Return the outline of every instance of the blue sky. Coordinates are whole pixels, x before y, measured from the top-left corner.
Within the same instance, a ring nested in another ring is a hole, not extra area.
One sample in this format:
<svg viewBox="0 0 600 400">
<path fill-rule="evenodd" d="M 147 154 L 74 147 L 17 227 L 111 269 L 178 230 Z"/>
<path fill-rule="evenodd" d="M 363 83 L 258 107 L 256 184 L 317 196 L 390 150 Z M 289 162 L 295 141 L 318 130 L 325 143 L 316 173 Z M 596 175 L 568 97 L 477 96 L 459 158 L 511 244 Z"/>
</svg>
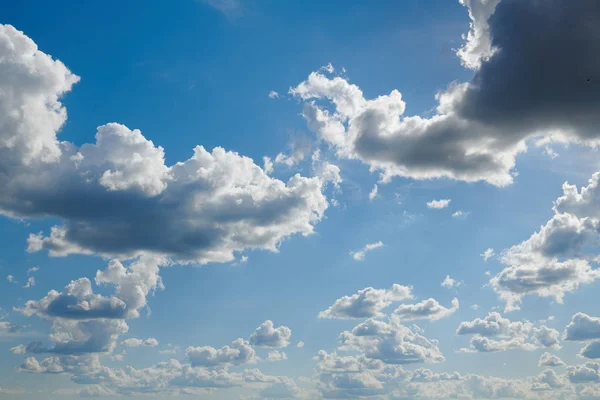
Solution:
<svg viewBox="0 0 600 400">
<path fill-rule="evenodd" d="M 241 0 L 182 0 L 174 2 L 132 0 L 128 2 L 19 2 L 3 8 L 0 30 L 0 223 L 0 398 L 17 399 L 141 396 L 220 399 L 289 398 L 433 399 L 452 398 L 600 398 L 600 320 L 596 279 L 600 216 L 598 136 L 600 61 L 596 55 L 600 10 L 594 0 L 541 2 L 512 0 L 288 2 Z"/>
</svg>

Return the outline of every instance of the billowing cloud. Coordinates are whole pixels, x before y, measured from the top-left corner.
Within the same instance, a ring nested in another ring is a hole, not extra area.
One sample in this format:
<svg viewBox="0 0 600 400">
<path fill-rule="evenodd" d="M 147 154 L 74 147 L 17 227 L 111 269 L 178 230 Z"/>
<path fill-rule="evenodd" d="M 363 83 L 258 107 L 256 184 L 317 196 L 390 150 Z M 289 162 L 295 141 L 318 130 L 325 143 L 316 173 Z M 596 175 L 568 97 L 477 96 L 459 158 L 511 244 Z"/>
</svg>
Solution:
<svg viewBox="0 0 600 400">
<path fill-rule="evenodd" d="M 273 327 L 275 326 L 271 320 L 265 320 L 252 334 L 249 340 L 252 345 L 261 347 L 280 348 L 286 347 L 290 344 L 289 340 L 292 334 L 291 329 L 286 326 Z"/>
<path fill-rule="evenodd" d="M 542 348 L 560 348 L 559 335 L 558 331 L 543 325 L 537 327 L 529 321 L 512 321 L 503 317 L 498 312 L 491 312 L 484 319 L 478 318 L 472 321 L 465 321 L 460 324 L 456 332 L 457 335 L 475 335 L 471 338 L 469 347 L 461 349 L 462 352 L 497 352 L 511 350 L 523 350 L 530 351 Z"/>
<path fill-rule="evenodd" d="M 507 267 L 490 280 L 490 285 L 507 304 L 506 311 L 518 309 L 523 296 L 533 294 L 544 297 L 552 297 L 561 304 L 565 293 L 575 291 L 582 285 L 591 283 L 600 277 L 600 271 L 592 266 L 592 262 L 596 262 L 597 250 L 600 245 L 600 215 L 595 208 L 600 208 L 596 195 L 600 174 L 593 175 L 588 186 L 583 188 L 578 192 L 577 188 L 567 183 L 563 184 L 563 195 L 555 201 L 553 217 L 527 240 L 504 251 L 500 259 Z"/>
<path fill-rule="evenodd" d="M 403 116 L 406 105 L 399 90 L 367 100 L 358 86 L 339 76 L 331 78 L 315 71 L 304 81 L 289 90 L 291 94 L 305 101 L 303 115 L 310 129 L 336 150 L 339 157 L 361 160 L 373 170 L 379 170 L 384 181 L 394 176 L 409 177 L 415 179 L 448 178 L 466 181 L 484 181 L 497 186 L 512 184 L 516 155 L 527 150 L 527 142 L 535 139 L 540 146 L 554 142 L 583 144 L 595 147 L 599 144 L 597 131 L 600 94 L 591 83 L 599 80 L 600 60 L 595 53 L 599 28 L 590 21 L 600 13 L 593 0 L 574 3 L 567 0 L 549 2 L 525 2 L 514 0 L 462 1 L 468 9 L 472 22 L 466 45 L 457 52 L 464 65 L 475 70 L 471 82 L 451 84 L 436 96 L 438 103 L 436 114 L 428 118 L 417 116 Z M 569 77 L 569 84 L 563 84 L 565 77 Z M 331 103 L 322 105 L 323 99 Z"/>
<path fill-rule="evenodd" d="M 338 299 L 326 310 L 319 313 L 319 318 L 340 319 L 357 319 L 374 317 L 383 315 L 381 311 L 393 303 L 412 299 L 412 287 L 393 284 L 392 289 L 375 289 L 371 287 L 359 290 L 357 293 L 350 296 L 344 296 Z"/>
<path fill-rule="evenodd" d="M 397 318 L 391 318 L 389 322 L 374 319 L 370 319 L 358 325 L 351 331 L 345 331 L 340 334 L 340 340 L 343 349 L 353 349 L 361 352 L 367 357 L 390 364 L 405 364 L 429 362 L 440 362 L 445 359 L 437 346 L 437 341 L 430 340 L 398 322 Z"/>
<path fill-rule="evenodd" d="M 141 132 L 116 123 L 110 123 L 98 128 L 95 143 L 78 146 L 58 140 L 57 134 L 66 120 L 66 110 L 59 100 L 79 79 L 62 64 L 39 50 L 33 41 L 11 26 L 1 25 L 0 30 L 0 70 L 6 78 L 0 82 L 0 90 L 5 94 L 0 101 L 0 119 L 2 126 L 0 137 L 0 168 L 3 172 L 1 177 L 0 212 L 5 215 L 23 218 L 55 217 L 63 222 L 49 232 L 30 235 L 28 251 L 48 250 L 51 255 L 96 254 L 128 258 L 144 253 L 166 255 L 181 261 L 192 261 L 202 263 L 232 261 L 235 253 L 249 248 L 275 251 L 284 239 L 295 234 L 310 235 L 329 204 L 321 191 L 324 184 L 320 177 L 308 178 L 296 174 L 285 182 L 270 177 L 250 159 L 218 147 L 209 151 L 197 145 L 190 159 L 166 166 L 164 150 L 143 136 Z"/>
</svg>

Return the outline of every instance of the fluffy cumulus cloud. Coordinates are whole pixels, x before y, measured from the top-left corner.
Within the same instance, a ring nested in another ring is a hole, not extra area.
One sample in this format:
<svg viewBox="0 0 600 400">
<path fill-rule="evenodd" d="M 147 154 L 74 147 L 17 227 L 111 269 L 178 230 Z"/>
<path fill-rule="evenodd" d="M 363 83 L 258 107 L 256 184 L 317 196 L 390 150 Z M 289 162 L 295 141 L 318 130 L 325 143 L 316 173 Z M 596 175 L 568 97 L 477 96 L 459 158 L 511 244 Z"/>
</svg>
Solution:
<svg viewBox="0 0 600 400">
<path fill-rule="evenodd" d="M 369 319 L 358 325 L 350 331 L 345 331 L 340 334 L 341 349 L 361 351 L 368 358 L 382 361 L 388 364 L 407 364 L 428 362 L 432 363 L 444 361 L 444 357 L 438 347 L 436 340 L 431 340 L 401 324 L 397 318 L 393 317 L 388 321 Z"/>
<path fill-rule="evenodd" d="M 95 282 L 99 285 L 110 285 L 113 289 L 113 295 L 102 295 L 93 292 L 91 281 L 85 277 L 69 282 L 62 293 L 52 289 L 43 299 L 27 301 L 23 307 L 16 309 L 26 316 L 37 316 L 51 323 L 50 345 L 38 341 L 12 348 L 14 353 L 52 353 L 60 355 L 80 355 L 98 353 L 111 353 L 117 345 L 118 338 L 130 329 L 125 319 L 139 317 L 139 311 L 147 305 L 147 296 L 163 286 L 158 274 L 159 266 L 166 262 L 163 258 L 148 256 L 132 261 L 127 267 L 113 259 L 106 269 L 97 272 Z M 156 339 L 143 340 L 142 345 L 155 345 Z M 129 339 L 124 345 L 133 345 L 134 339 Z"/>
<path fill-rule="evenodd" d="M 340 319 L 357 319 L 375 317 L 383 315 L 382 310 L 389 306 L 394 302 L 399 302 L 412 299 L 412 287 L 393 284 L 392 289 L 375 289 L 371 287 L 365 288 L 350 296 L 344 296 L 338 299 L 326 310 L 319 313 L 319 318 Z"/>
<path fill-rule="evenodd" d="M 556 349 L 560 348 L 559 332 L 544 325 L 537 327 L 532 323 L 528 321 L 512 321 L 503 317 L 498 312 L 493 312 L 488 314 L 485 318 L 477 318 L 471 321 L 465 321 L 460 324 L 456 332 L 457 335 L 472 335 L 469 347 L 461 349 L 461 352 L 497 352 L 511 350 L 526 350 L 530 351 L 542 348 L 552 348 Z"/>
<path fill-rule="evenodd" d="M 273 322 L 270 320 L 265 320 L 252 334 L 249 340 L 252 345 L 261 347 L 280 348 L 287 347 L 290 343 L 289 339 L 290 339 L 292 332 L 290 328 L 286 326 L 275 327 Z"/>
<path fill-rule="evenodd" d="M 600 271 L 592 265 L 597 261 L 597 253 L 600 243 L 600 199 L 597 195 L 600 173 L 595 173 L 590 180 L 589 185 L 578 191 L 576 187 L 567 183 L 563 184 L 563 195 L 554 202 L 554 216 L 527 240 L 504 251 L 500 259 L 507 267 L 490 280 L 490 285 L 507 304 L 507 311 L 518 309 L 523 296 L 533 294 L 544 297 L 551 297 L 561 304 L 565 294 L 576 290 L 582 285 L 591 283 L 600 277 Z"/>
<path fill-rule="evenodd" d="M 210 346 L 194 347 L 188 347 L 186 350 L 186 356 L 192 366 L 219 366 L 236 365 L 252 363 L 257 363 L 256 353 L 248 341 L 240 338 L 233 342 L 231 346 L 227 346 L 217 349 Z"/>
<path fill-rule="evenodd" d="M 59 99 L 80 79 L 63 65 L 38 49 L 33 41 L 12 26 L 2 25 L 0 29 L 0 70 L 5 78 L 0 83 L 3 95 L 0 99 L 0 168 L 3 172 L 1 178 L 0 213 L 21 218 L 55 217 L 63 222 L 49 232 L 30 235 L 29 251 L 48 250 L 52 255 L 83 254 L 99 254 L 129 258 L 144 253 L 167 255 L 179 260 L 203 263 L 230 261 L 236 252 L 249 248 L 275 251 L 283 239 L 295 234 L 310 235 L 328 205 L 322 190 L 324 182 L 320 177 L 307 178 L 296 174 L 286 182 L 270 177 L 250 159 L 218 147 L 210 151 L 198 145 L 189 159 L 166 166 L 164 150 L 143 136 L 141 132 L 116 123 L 110 123 L 98 128 L 95 143 L 78 146 L 58 139 L 57 134 L 66 120 L 66 110 Z"/>
<path fill-rule="evenodd" d="M 595 147 L 599 143 L 597 129 L 600 94 L 590 83 L 599 79 L 600 60 L 595 51 L 599 28 L 592 22 L 600 13 L 594 1 L 573 2 L 566 0 L 542 2 L 464 0 L 472 21 L 465 45 L 457 53 L 464 65 L 475 70 L 471 82 L 451 84 L 436 96 L 438 103 L 436 114 L 428 118 L 417 116 L 404 116 L 406 105 L 399 90 L 368 100 L 358 86 L 339 76 L 331 77 L 315 71 L 304 81 L 289 90 L 291 94 L 305 101 L 303 115 L 310 129 L 336 150 L 340 157 L 360 160 L 381 173 L 383 181 L 395 176 L 423 179 L 443 177 L 466 181 L 485 181 L 498 186 L 512 184 L 516 155 L 527 150 L 527 142 L 535 140 L 538 145 L 546 145 L 552 142 L 584 144 Z M 569 84 L 563 84 L 565 77 L 569 77 Z"/>
<path fill-rule="evenodd" d="M 580 312 L 573 315 L 571 322 L 567 325 L 563 334 L 563 339 L 569 341 L 585 341 L 597 339 L 600 339 L 600 318 L 590 316 Z"/>
<path fill-rule="evenodd" d="M 414 320 L 421 319 L 436 320 L 447 317 L 457 311 L 459 307 L 459 302 L 456 298 L 452 300 L 452 305 L 449 309 L 443 306 L 436 300 L 431 298 L 415 304 L 401 304 L 392 314 L 402 320 Z"/>
<path fill-rule="evenodd" d="M 558 367 L 563 366 L 566 364 L 557 356 L 547 352 L 543 353 L 539 360 L 538 365 L 538 366 L 543 367 Z"/>
</svg>

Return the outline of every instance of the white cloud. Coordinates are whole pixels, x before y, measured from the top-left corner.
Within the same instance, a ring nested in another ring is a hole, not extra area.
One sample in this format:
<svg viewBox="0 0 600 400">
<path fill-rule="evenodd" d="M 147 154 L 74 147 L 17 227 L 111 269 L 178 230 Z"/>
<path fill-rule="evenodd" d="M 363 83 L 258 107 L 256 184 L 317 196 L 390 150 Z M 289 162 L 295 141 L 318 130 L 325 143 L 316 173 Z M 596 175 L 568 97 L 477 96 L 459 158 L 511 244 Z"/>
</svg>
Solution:
<svg viewBox="0 0 600 400">
<path fill-rule="evenodd" d="M 451 275 L 447 275 L 443 281 L 442 281 L 441 285 L 443 288 L 450 289 L 460 286 L 463 282 L 461 281 L 457 281 L 454 279 L 449 276 Z"/>
<path fill-rule="evenodd" d="M 560 348 L 559 337 L 559 332 L 544 325 L 537 327 L 529 321 L 512 321 L 503 317 L 498 312 L 491 312 L 484 319 L 478 318 L 472 321 L 465 321 L 460 324 L 456 332 L 457 335 L 474 335 L 470 341 L 470 347 L 459 350 L 462 352 L 495 352 L 511 350 L 515 349 L 531 351 L 541 348 L 552 348 L 556 349 Z"/>
<path fill-rule="evenodd" d="M 588 187 L 584 188 L 579 195 L 576 188 L 567 184 L 563 185 L 563 196 L 556 199 L 553 217 L 527 240 L 502 252 L 501 260 L 507 267 L 490 280 L 490 285 L 506 303 L 506 311 L 518 309 L 523 296 L 533 294 L 543 297 L 553 297 L 558 303 L 562 303 L 565 293 L 575 291 L 582 285 L 591 283 L 600 277 L 600 271 L 593 268 L 590 263 L 596 259 L 596 250 L 600 244 L 600 237 L 598 233 L 599 219 L 595 216 L 592 203 L 593 195 L 599 175 L 595 173 Z"/>
<path fill-rule="evenodd" d="M 303 348 L 305 345 L 306 344 L 302 341 L 298 341 L 296 345 L 297 348 Z"/>
<path fill-rule="evenodd" d="M 376 184 L 374 184 L 372 189 L 368 196 L 370 201 L 373 201 L 376 197 L 378 193 L 378 185 Z"/>
<path fill-rule="evenodd" d="M 271 90 L 268 95 L 269 98 L 272 99 L 278 99 L 279 97 L 279 93 L 273 90 Z"/>
<path fill-rule="evenodd" d="M 543 353 L 539 360 L 538 365 L 538 366 L 543 367 L 557 367 L 564 366 L 565 364 L 560 358 L 555 355 L 546 352 L 544 353 Z"/>
<path fill-rule="evenodd" d="M 350 254 L 356 261 L 363 261 L 365 257 L 366 253 L 378 248 L 383 247 L 384 245 L 382 241 L 377 242 L 365 245 L 362 249 L 355 251 L 351 251 Z"/>
<path fill-rule="evenodd" d="M 488 248 L 481 254 L 480 255 L 484 260 L 486 262 L 490 259 L 495 256 L 495 252 L 493 248 Z"/>
<path fill-rule="evenodd" d="M 9 275 L 7 276 L 7 280 L 10 284 L 11 283 L 17 284 L 18 283 L 15 279 L 13 275 Z"/>
<path fill-rule="evenodd" d="M 28 278 L 26 284 L 22 287 L 27 288 L 35 287 L 36 283 L 35 277 L 31 276 L 29 277 Z"/>
<path fill-rule="evenodd" d="M 225 346 L 219 349 L 216 349 L 210 346 L 194 347 L 189 346 L 186 350 L 186 357 L 190 362 L 193 367 L 200 366 L 208 367 L 246 364 L 251 364 L 257 362 L 256 352 L 249 343 L 243 339 L 239 338 L 233 342 L 231 346 Z"/>
<path fill-rule="evenodd" d="M 268 352 L 267 360 L 270 361 L 280 361 L 287 360 L 287 355 L 285 352 L 277 351 L 279 350 L 275 350 Z"/>
<path fill-rule="evenodd" d="M 412 320 L 423 319 L 436 320 L 447 317 L 455 312 L 459 309 L 459 302 L 457 298 L 453 299 L 451 308 L 447 308 L 441 305 L 437 300 L 431 298 L 416 304 L 401 304 L 392 314 L 402 320 Z"/>
<path fill-rule="evenodd" d="M 461 211 L 463 210 L 459 210 L 455 212 L 452 215 L 453 218 L 466 218 L 470 213 L 471 212 Z"/>
<path fill-rule="evenodd" d="M 249 340 L 252 345 L 261 347 L 280 348 L 286 347 L 290 344 L 289 340 L 292 334 L 291 329 L 286 326 L 280 326 L 276 328 L 271 320 L 266 320 L 254 331 Z"/>
<path fill-rule="evenodd" d="M 398 302 L 414 298 L 412 297 L 412 286 L 404 286 L 394 283 L 391 289 L 375 289 L 371 287 L 365 288 L 350 296 L 344 296 L 338 299 L 326 310 L 319 313 L 319 318 L 338 319 L 357 319 L 383 316 L 382 310 L 389 306 L 394 302 Z"/>
<path fill-rule="evenodd" d="M 341 349 L 352 349 L 362 352 L 366 357 L 392 364 L 407 364 L 427 362 L 440 362 L 445 360 L 437 345 L 437 341 L 428 339 L 399 323 L 396 318 L 391 318 L 389 322 L 373 319 L 369 319 L 358 325 L 351 331 L 345 331 L 340 334 Z"/>
<path fill-rule="evenodd" d="M 127 347 L 138 347 L 142 346 L 149 347 L 154 347 L 158 346 L 159 342 L 156 339 L 152 338 L 145 339 L 133 338 L 129 338 L 122 341 L 121 344 Z"/>
<path fill-rule="evenodd" d="M 451 199 L 441 199 L 439 200 L 433 200 L 429 202 L 426 203 L 427 207 L 431 209 L 441 209 L 445 208 L 449 206 L 451 202 Z"/>
<path fill-rule="evenodd" d="M 582 341 L 596 339 L 600 339 L 600 318 L 589 316 L 586 314 L 580 312 L 573 315 L 571 322 L 567 326 L 563 334 L 563 339 L 569 341 Z"/>
</svg>

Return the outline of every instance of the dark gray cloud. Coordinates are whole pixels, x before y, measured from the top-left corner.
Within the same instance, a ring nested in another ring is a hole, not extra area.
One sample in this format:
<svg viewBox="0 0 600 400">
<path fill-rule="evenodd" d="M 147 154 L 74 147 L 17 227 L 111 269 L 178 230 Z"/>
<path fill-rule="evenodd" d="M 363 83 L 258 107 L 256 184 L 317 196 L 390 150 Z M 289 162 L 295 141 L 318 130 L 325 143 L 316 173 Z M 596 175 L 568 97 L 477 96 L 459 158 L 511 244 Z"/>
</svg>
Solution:
<svg viewBox="0 0 600 400">
<path fill-rule="evenodd" d="M 530 1 L 511 0 L 495 1 L 462 1 L 468 8 L 473 22 L 465 45 L 457 53 L 465 66 L 474 68 L 474 76 L 469 83 L 453 83 L 437 96 L 437 114 L 432 117 L 404 116 L 405 104 L 398 90 L 372 100 L 366 100 L 360 88 L 341 77 L 329 77 L 320 72 L 312 73 L 307 79 L 289 92 L 306 101 L 303 114 L 310 128 L 337 150 L 338 155 L 345 158 L 358 158 L 376 170 L 380 170 L 384 181 L 396 175 L 420 179 L 444 177 L 467 181 L 485 181 L 498 186 L 510 185 L 516 156 L 527 149 L 527 142 L 535 140 L 538 145 L 547 145 L 553 142 L 578 143 L 596 147 L 600 142 L 600 133 L 597 129 L 600 118 L 597 111 L 600 105 L 600 56 L 596 50 L 600 45 L 600 8 L 595 0 L 572 1 L 568 0 Z M 314 100 L 328 99 L 332 104 L 335 114 Z"/>
</svg>

